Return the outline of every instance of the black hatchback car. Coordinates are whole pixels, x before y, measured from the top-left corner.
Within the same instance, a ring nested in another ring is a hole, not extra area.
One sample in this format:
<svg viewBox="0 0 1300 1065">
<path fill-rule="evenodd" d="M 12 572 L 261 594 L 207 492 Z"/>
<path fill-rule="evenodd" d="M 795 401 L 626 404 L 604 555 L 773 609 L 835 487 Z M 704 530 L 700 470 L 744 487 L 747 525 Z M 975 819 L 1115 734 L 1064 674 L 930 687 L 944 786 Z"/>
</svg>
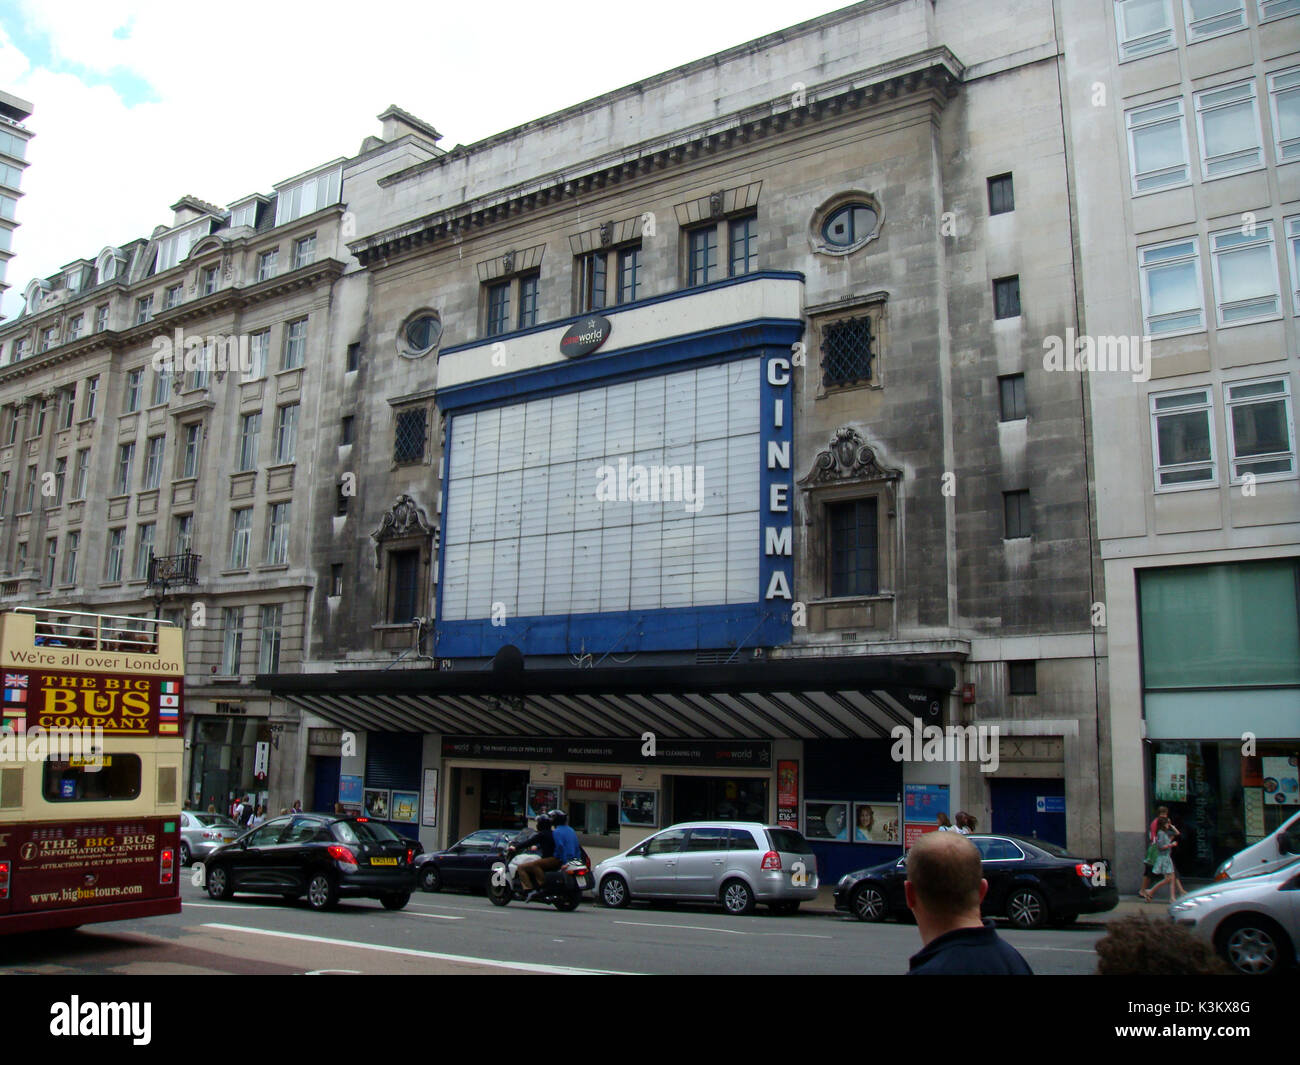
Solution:
<svg viewBox="0 0 1300 1065">
<path fill-rule="evenodd" d="M 1118 905 L 1118 892 L 1104 860 L 1087 861 L 1073 857 L 1054 843 L 1007 835 L 970 835 L 969 839 L 981 853 L 983 874 L 990 886 L 980 910 L 985 917 L 1005 917 L 1015 928 L 1032 929 L 1051 924 L 1065 925 L 1075 920 L 1080 914 L 1106 912 Z M 846 875 L 838 883 L 834 892 L 835 910 L 848 912 L 861 921 L 880 921 L 890 917 L 910 918 L 903 887 L 906 877 L 905 857 Z"/>
<path fill-rule="evenodd" d="M 205 884 L 210 897 L 227 900 L 235 893 L 278 894 L 291 901 L 305 895 L 313 910 L 329 910 L 343 897 L 377 898 L 387 910 L 400 910 L 408 903 L 416 882 L 414 859 L 421 849 L 419 842 L 400 837 L 384 824 L 366 818 L 320 814 L 302 814 L 275 818 L 212 853 L 205 864 Z"/>
</svg>

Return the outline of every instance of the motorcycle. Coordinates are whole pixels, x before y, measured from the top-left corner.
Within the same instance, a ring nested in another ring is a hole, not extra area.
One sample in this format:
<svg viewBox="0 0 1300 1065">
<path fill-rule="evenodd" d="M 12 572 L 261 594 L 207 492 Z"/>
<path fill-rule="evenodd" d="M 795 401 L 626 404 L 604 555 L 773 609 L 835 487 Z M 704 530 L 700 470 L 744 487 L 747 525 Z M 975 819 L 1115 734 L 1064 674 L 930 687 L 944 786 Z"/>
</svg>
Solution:
<svg viewBox="0 0 1300 1065">
<path fill-rule="evenodd" d="M 519 884 L 518 873 L 522 860 L 533 856 L 507 851 L 508 861 L 498 861 L 493 865 L 488 894 L 494 905 L 507 906 L 511 901 L 531 901 L 554 905 L 557 910 L 568 912 L 575 910 L 582 900 L 582 893 L 594 888 L 589 863 L 580 858 L 571 860 L 556 870 L 546 871 L 542 885 L 535 897 L 529 900 L 527 891 Z"/>
</svg>

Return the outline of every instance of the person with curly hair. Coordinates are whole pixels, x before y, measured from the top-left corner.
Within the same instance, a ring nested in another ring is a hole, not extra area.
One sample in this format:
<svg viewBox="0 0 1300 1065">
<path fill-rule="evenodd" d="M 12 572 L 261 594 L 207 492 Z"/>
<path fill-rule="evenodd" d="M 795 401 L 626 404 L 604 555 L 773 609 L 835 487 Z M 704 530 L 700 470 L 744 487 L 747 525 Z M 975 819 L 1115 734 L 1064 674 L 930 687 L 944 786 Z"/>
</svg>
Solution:
<svg viewBox="0 0 1300 1065">
<path fill-rule="evenodd" d="M 1150 920 L 1137 914 L 1109 921 L 1107 934 L 1096 942 L 1095 947 L 1099 959 L 1097 973 L 1101 975 L 1223 975 L 1231 973 L 1208 944 L 1183 927 L 1165 919 Z"/>
</svg>

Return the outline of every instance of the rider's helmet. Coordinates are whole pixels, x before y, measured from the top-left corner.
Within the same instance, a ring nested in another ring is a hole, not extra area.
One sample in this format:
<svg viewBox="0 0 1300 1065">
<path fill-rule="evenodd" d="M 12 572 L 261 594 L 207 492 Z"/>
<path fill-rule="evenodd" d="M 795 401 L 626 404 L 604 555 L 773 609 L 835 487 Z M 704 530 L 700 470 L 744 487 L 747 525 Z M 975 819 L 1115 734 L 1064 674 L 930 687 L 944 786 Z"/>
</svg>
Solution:
<svg viewBox="0 0 1300 1065">
<path fill-rule="evenodd" d="M 538 816 L 536 820 L 536 827 L 539 830 L 545 827 L 550 827 L 552 820 L 547 814 L 543 813 Z"/>
<path fill-rule="evenodd" d="M 564 810 L 556 808 L 550 811 L 549 816 L 552 823 L 556 825 L 563 825 L 567 824 L 567 814 Z"/>
</svg>

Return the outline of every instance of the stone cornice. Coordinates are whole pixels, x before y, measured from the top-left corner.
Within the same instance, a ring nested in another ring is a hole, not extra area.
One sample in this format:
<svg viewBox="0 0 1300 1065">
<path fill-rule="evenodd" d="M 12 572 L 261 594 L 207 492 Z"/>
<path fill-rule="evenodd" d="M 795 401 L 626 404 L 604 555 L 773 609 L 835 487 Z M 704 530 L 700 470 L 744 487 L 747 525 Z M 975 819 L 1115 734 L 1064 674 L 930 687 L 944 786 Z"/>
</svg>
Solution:
<svg viewBox="0 0 1300 1065">
<path fill-rule="evenodd" d="M 123 330 L 109 330 L 91 334 L 58 346 L 38 356 L 31 356 L 16 364 L 0 367 L 0 385 L 74 360 L 102 348 L 110 352 L 151 342 L 154 337 L 199 320 L 261 304 L 302 289 L 315 287 L 324 282 L 332 285 L 344 272 L 347 265 L 338 260 L 326 258 L 285 274 L 250 285 L 226 288 L 159 312 L 149 322 Z"/>
<path fill-rule="evenodd" d="M 638 145 L 599 155 L 579 167 L 557 172 L 435 212 L 350 243 L 348 248 L 364 267 L 419 246 L 459 237 L 465 232 L 549 206 L 595 190 L 742 145 L 810 123 L 927 92 L 938 109 L 957 94 L 965 68 L 947 48 L 941 46 L 804 90 L 804 103 L 796 107 L 790 94 Z M 378 180 L 380 188 L 390 188 L 483 149 L 483 144 L 425 161 Z"/>
</svg>

